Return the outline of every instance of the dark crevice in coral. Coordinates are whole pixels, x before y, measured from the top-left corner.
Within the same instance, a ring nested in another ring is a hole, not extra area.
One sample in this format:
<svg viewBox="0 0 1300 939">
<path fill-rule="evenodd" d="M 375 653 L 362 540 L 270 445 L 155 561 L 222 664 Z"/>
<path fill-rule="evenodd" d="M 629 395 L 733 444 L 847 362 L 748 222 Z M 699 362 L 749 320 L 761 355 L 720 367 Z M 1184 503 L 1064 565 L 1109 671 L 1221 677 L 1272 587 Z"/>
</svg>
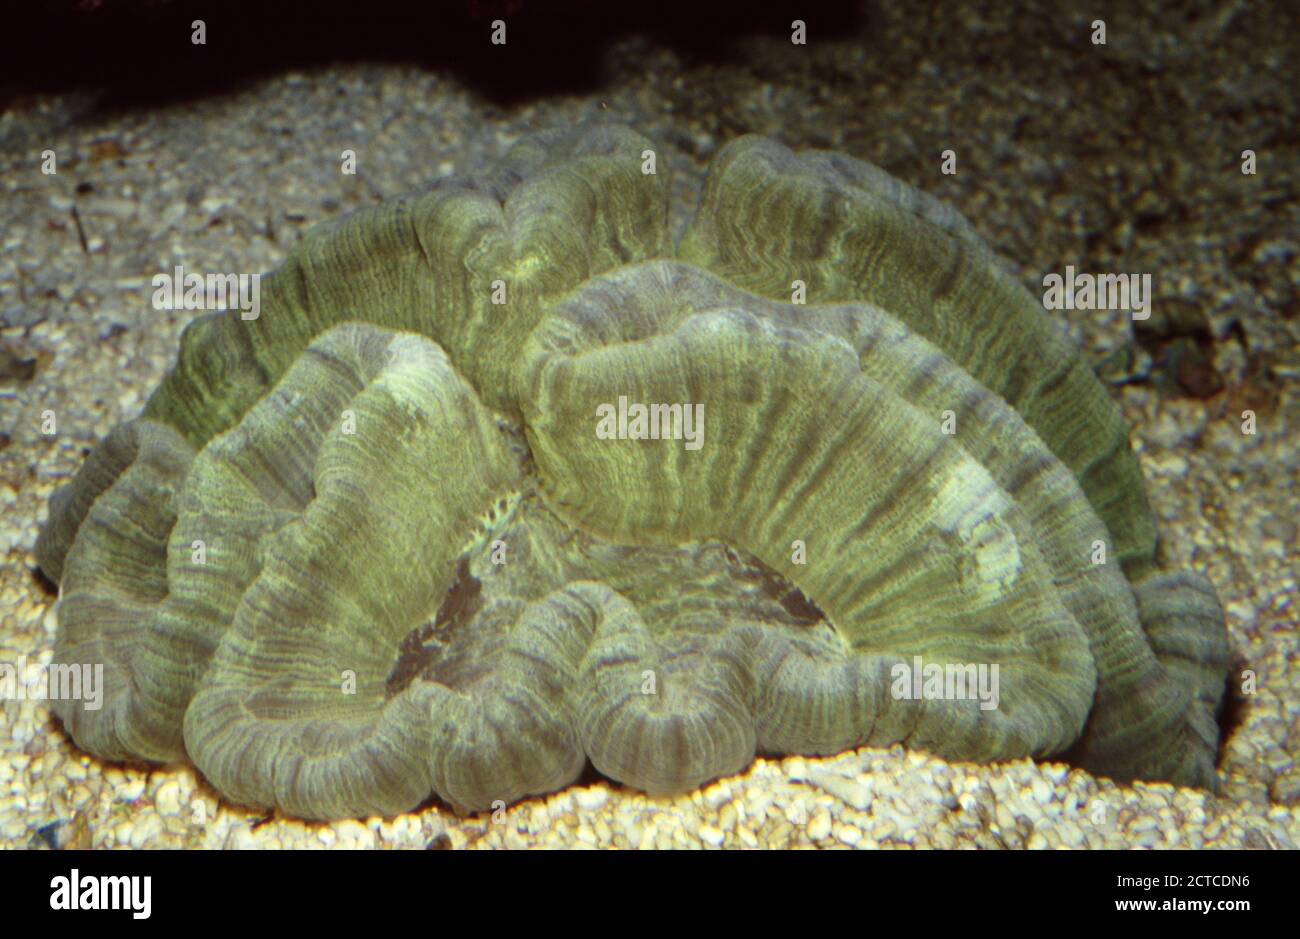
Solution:
<svg viewBox="0 0 1300 939">
<path fill-rule="evenodd" d="M 481 582 L 470 573 L 468 560 L 462 557 L 458 564 L 455 580 L 445 596 L 432 622 L 425 623 L 410 632 L 400 644 L 397 660 L 386 681 L 386 695 L 391 698 L 401 693 L 418 677 L 429 673 L 441 664 L 453 634 L 470 623 L 483 605 Z"/>
<path fill-rule="evenodd" d="M 778 572 L 756 557 L 728 545 L 726 551 L 728 559 L 733 565 L 737 579 L 743 582 L 758 584 L 763 595 L 778 604 L 790 616 L 790 625 L 803 626 L 812 626 L 822 622 L 829 622 L 829 617 L 795 585 Z"/>
<path fill-rule="evenodd" d="M 769 580 L 765 585 L 765 589 L 776 591 L 772 594 L 784 609 L 801 625 L 812 625 L 827 619 L 825 613 L 798 588 L 789 584 L 777 575 L 778 584 Z"/>
</svg>

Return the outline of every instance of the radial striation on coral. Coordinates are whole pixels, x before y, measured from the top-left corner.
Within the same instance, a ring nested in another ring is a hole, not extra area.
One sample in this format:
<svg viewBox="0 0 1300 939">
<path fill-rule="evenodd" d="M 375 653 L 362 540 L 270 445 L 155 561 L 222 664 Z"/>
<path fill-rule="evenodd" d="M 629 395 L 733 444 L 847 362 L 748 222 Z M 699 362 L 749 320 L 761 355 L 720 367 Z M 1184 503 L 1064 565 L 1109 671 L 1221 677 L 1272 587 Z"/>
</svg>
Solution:
<svg viewBox="0 0 1300 939">
<path fill-rule="evenodd" d="M 955 210 L 839 153 L 794 153 L 765 138 L 741 138 L 719 152 L 681 246 L 670 239 L 668 176 L 644 171 L 651 141 L 620 127 L 527 137 L 494 169 L 360 212 L 312 232 L 265 284 L 260 317 L 212 313 L 186 327 L 177 363 L 137 419 L 114 430 L 52 503 L 36 557 L 61 590 L 55 662 L 105 664 L 106 704 L 95 712 L 69 700 L 54 705 L 76 744 L 107 759 L 192 760 L 226 798 L 310 819 L 394 813 L 436 796 L 469 811 L 571 784 L 589 761 L 604 774 L 655 794 L 679 791 L 744 768 L 758 752 L 817 754 L 902 742 L 958 761 L 1065 755 L 1097 773 L 1212 787 L 1228 646 L 1222 610 L 1208 580 L 1158 564 L 1156 530 L 1123 419 L 1079 354 Z M 922 662 L 948 677 L 936 695 L 903 678 Z M 991 673 L 993 695 L 972 692 Z"/>
</svg>

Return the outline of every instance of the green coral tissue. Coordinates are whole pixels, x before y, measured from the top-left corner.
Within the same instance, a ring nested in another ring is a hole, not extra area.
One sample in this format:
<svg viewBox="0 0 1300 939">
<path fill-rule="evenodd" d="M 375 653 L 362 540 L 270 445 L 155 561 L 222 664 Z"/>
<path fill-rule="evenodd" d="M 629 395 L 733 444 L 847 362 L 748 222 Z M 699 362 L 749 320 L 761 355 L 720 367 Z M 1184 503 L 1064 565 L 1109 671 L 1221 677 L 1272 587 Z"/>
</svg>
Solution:
<svg viewBox="0 0 1300 939">
<path fill-rule="evenodd" d="M 217 311 L 187 326 L 176 363 L 138 418 L 115 429 L 53 500 L 36 555 L 61 592 L 55 662 L 104 664 L 104 706 L 54 705 L 77 745 L 107 760 L 192 761 L 227 799 L 315 820 L 403 812 L 434 796 L 473 811 L 571 784 L 587 766 L 649 793 L 677 792 L 744 769 L 757 753 L 814 755 L 898 743 L 961 761 L 1061 755 L 1095 773 L 1212 788 L 1228 652 L 1223 610 L 1204 577 L 1159 566 L 1155 525 L 1123 418 L 1078 351 L 954 210 L 861 161 L 745 136 L 722 149 L 712 163 L 695 216 L 678 244 L 670 234 L 667 174 L 647 172 L 648 139 L 621 127 L 527 137 L 493 170 L 374 207 L 313 230 L 263 285 L 260 316 Z"/>
</svg>

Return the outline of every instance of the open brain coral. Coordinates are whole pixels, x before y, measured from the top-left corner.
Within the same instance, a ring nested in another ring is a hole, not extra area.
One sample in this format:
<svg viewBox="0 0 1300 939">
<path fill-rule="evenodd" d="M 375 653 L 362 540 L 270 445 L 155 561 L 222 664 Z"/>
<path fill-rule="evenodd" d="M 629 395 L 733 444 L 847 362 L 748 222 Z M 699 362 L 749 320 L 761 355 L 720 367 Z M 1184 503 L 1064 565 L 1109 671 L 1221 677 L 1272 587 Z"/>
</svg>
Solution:
<svg viewBox="0 0 1300 939">
<path fill-rule="evenodd" d="M 448 182 L 314 230 L 263 286 L 261 317 L 209 314 L 185 329 L 178 361 L 138 419 L 116 429 L 53 501 L 37 558 L 61 589 L 56 662 L 106 664 L 105 706 L 94 712 L 64 701 L 56 709 L 78 745 L 105 758 L 168 761 L 188 756 L 227 798 L 314 819 L 399 812 L 435 794 L 468 810 L 568 785 L 589 760 L 605 775 L 651 792 L 677 791 L 744 768 L 757 752 L 817 754 L 899 742 L 959 760 L 1064 755 L 1098 773 L 1212 787 L 1228 646 L 1218 597 L 1202 576 L 1159 568 L 1156 531 L 1122 417 L 1078 353 L 956 212 L 868 165 L 834 153 L 795 154 L 768 139 L 740 138 L 716 156 L 693 223 L 674 246 L 665 175 L 642 172 L 649 141 L 627 129 L 604 127 L 525 139 L 490 175 Z M 947 674 L 946 694 L 908 693 L 917 659 Z M 962 694 L 962 681 L 996 665 L 997 696 Z"/>
</svg>

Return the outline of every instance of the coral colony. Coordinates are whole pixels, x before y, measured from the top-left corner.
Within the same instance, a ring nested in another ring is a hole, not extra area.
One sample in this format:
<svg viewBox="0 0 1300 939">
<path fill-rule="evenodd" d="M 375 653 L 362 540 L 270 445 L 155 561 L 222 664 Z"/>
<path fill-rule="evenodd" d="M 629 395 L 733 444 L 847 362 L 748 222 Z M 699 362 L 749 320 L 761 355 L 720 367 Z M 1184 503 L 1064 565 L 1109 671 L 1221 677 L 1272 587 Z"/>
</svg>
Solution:
<svg viewBox="0 0 1300 939">
<path fill-rule="evenodd" d="M 451 180 L 312 231 L 254 295 L 188 325 L 176 363 L 138 418 L 114 429 L 53 501 L 37 557 L 61 589 L 55 665 L 105 663 L 100 709 L 60 700 L 54 707 L 79 746 L 106 759 L 191 760 L 227 799 L 311 819 L 399 813 L 434 795 L 467 810 L 568 786 L 586 766 L 651 793 L 681 791 L 744 768 L 757 753 L 820 754 L 898 742 L 950 758 L 983 761 L 1060 754 L 1097 773 L 1211 787 L 1227 661 L 1224 614 L 1207 580 L 1157 563 L 1157 532 L 1124 420 L 1075 347 L 954 210 L 865 163 L 831 152 L 794 153 L 767 138 L 740 137 L 714 158 L 695 217 L 678 244 L 670 237 L 668 173 L 655 171 L 653 142 L 626 128 L 605 126 L 529 138 L 473 181 Z"/>
</svg>

